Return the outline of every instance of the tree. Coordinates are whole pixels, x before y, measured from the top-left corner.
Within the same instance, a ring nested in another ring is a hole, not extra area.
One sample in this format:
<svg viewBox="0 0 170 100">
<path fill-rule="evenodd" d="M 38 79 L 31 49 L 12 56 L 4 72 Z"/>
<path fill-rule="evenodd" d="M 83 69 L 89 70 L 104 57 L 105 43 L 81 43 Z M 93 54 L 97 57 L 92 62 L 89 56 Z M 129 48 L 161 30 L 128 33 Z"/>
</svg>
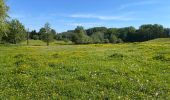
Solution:
<svg viewBox="0 0 170 100">
<path fill-rule="evenodd" d="M 29 45 L 29 30 L 28 28 L 26 34 L 27 32 L 27 45 Z"/>
<path fill-rule="evenodd" d="M 64 32 L 61 34 L 57 34 L 57 37 L 55 37 L 59 39 L 57 40 L 62 40 L 66 41 L 70 40 L 68 41 L 74 41 L 74 39 L 75 33 L 73 32 L 66 31 L 68 32 Z"/>
<path fill-rule="evenodd" d="M 119 33 L 117 28 L 111 28 L 107 29 L 107 31 L 106 33 L 105 31 L 104 38 L 110 40 L 111 36 L 113 36 L 113 35 L 117 37 L 119 36 Z"/>
<path fill-rule="evenodd" d="M 51 29 L 51 34 L 52 34 L 54 39 L 57 39 L 58 37 L 57 32 L 53 29 Z"/>
<path fill-rule="evenodd" d="M 8 31 L 8 27 L 6 23 L 6 19 L 8 15 L 7 14 L 8 8 L 5 3 L 4 0 L 0 0 L 0 42 L 3 36 L 7 36 L 6 32 Z"/>
<path fill-rule="evenodd" d="M 107 29 L 106 27 L 95 27 L 93 28 L 87 29 L 86 32 L 88 36 L 90 36 L 94 33 L 99 32 L 104 33 L 108 30 Z"/>
<path fill-rule="evenodd" d="M 56 34 L 55 39 L 58 40 L 63 40 L 62 34 Z"/>
<path fill-rule="evenodd" d="M 149 24 L 144 25 L 140 26 L 139 30 L 139 34 L 142 34 L 142 40 L 144 41 L 153 39 L 158 38 L 159 38 L 163 37 L 164 31 L 164 29 L 162 25 L 154 24 L 155 25 Z"/>
<path fill-rule="evenodd" d="M 137 29 L 134 27 L 133 26 L 121 28 L 110 28 L 108 29 L 104 27 L 96 27 L 85 30 L 84 29 L 82 26 L 78 26 L 75 30 L 70 30 L 66 32 L 64 32 L 55 36 L 59 40 L 69 40 L 77 44 L 90 43 L 113 43 L 130 42 L 139 42 L 146 41 L 151 39 L 160 38 L 169 37 L 170 35 L 170 29 L 166 28 L 165 28 L 161 25 L 156 24 L 152 25 L 153 24 L 146 24 L 148 25 L 143 25 L 138 29 Z"/>
<path fill-rule="evenodd" d="M 48 23 L 46 23 L 44 27 L 46 31 L 46 37 L 45 41 L 47 42 L 47 46 L 49 46 L 50 39 L 50 35 L 49 35 L 51 32 L 50 24 Z"/>
<path fill-rule="evenodd" d="M 117 43 L 118 39 L 115 35 L 111 35 L 110 39 L 110 43 Z"/>
<path fill-rule="evenodd" d="M 104 33 L 100 32 L 94 32 L 96 33 L 92 33 L 92 35 L 90 37 L 92 38 L 92 42 L 95 43 L 101 43 L 105 42 L 104 39 Z"/>
<path fill-rule="evenodd" d="M 91 38 L 88 36 L 87 36 L 86 32 L 82 26 L 78 26 L 75 30 L 73 36 L 72 41 L 77 44 L 84 44 L 91 43 Z"/>
<path fill-rule="evenodd" d="M 126 27 L 127 35 L 126 39 L 124 40 L 127 42 L 134 42 L 138 41 L 138 36 L 140 35 L 136 34 L 136 30 L 135 27 L 129 26 L 131 27 Z"/>
<path fill-rule="evenodd" d="M 7 36 L 3 37 L 3 40 L 10 43 L 16 44 L 20 42 L 25 40 L 26 38 L 26 32 L 25 28 L 22 24 L 22 22 L 21 24 L 18 20 L 14 19 L 8 22 L 9 31 L 7 32 Z"/>
<path fill-rule="evenodd" d="M 36 40 L 40 39 L 40 35 L 35 31 L 37 30 L 34 30 L 29 33 L 29 38 L 35 40 Z"/>
<path fill-rule="evenodd" d="M 0 42 L 1 42 L 3 37 L 7 37 L 7 32 L 9 31 L 8 28 L 8 24 L 5 22 L 0 21 Z"/>
<path fill-rule="evenodd" d="M 46 23 L 43 29 L 42 27 L 40 30 L 40 32 L 42 40 L 46 42 L 47 44 L 48 47 L 49 45 L 49 43 L 53 41 L 54 41 L 54 29 L 53 31 L 50 27 L 50 24 L 48 23 Z"/>
<path fill-rule="evenodd" d="M 170 37 L 170 28 L 165 28 L 164 31 L 164 33 L 162 37 Z"/>
<path fill-rule="evenodd" d="M 51 29 L 51 34 L 53 34 L 54 36 L 58 33 L 53 29 Z"/>
<path fill-rule="evenodd" d="M 8 7 L 5 3 L 4 0 L 0 0 L 0 19 L 2 20 L 6 18 L 7 16 Z"/>
<path fill-rule="evenodd" d="M 129 42 L 129 39 L 132 39 L 128 37 L 130 36 L 128 35 L 133 34 L 137 31 L 136 30 L 134 27 L 130 26 L 131 27 L 126 27 L 118 29 L 118 35 L 119 33 L 118 38 L 119 38 L 126 42 Z"/>
<path fill-rule="evenodd" d="M 44 40 L 45 37 L 44 37 L 46 33 L 46 31 L 44 27 L 40 29 L 38 33 L 39 34 L 39 38 L 40 40 Z"/>
</svg>

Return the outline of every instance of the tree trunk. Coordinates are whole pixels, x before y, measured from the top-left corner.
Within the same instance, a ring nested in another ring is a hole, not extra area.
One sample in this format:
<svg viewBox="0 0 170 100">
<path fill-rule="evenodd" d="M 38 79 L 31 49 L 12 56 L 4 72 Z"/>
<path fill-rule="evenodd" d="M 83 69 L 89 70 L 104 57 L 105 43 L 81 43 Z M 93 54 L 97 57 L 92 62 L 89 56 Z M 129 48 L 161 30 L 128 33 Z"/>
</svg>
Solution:
<svg viewBox="0 0 170 100">
<path fill-rule="evenodd" d="M 47 39 L 47 46 L 49 46 L 49 41 Z"/>
<path fill-rule="evenodd" d="M 29 45 L 29 33 L 27 31 L 27 45 Z"/>
</svg>

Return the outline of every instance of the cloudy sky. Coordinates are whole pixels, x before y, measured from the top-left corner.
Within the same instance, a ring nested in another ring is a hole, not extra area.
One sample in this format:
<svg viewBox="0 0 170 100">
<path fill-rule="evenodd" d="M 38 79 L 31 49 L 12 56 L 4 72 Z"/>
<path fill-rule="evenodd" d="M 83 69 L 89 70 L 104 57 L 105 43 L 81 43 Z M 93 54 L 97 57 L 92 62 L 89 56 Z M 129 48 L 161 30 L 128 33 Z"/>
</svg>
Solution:
<svg viewBox="0 0 170 100">
<path fill-rule="evenodd" d="M 155 23 L 164 25 L 166 27 L 170 27 L 170 0 L 7 0 L 8 7 L 9 5 L 10 7 L 9 14 L 11 18 L 15 18 L 20 20 L 26 27 L 26 28 L 39 30 L 46 22 L 50 23 L 52 28 L 56 29 L 57 32 L 62 32 L 64 31 L 73 29 L 77 26 L 83 26 L 86 28 L 88 28 L 96 26 L 117 27 L 121 27 L 134 26 L 137 28 L 142 24 L 155 24 Z"/>
</svg>

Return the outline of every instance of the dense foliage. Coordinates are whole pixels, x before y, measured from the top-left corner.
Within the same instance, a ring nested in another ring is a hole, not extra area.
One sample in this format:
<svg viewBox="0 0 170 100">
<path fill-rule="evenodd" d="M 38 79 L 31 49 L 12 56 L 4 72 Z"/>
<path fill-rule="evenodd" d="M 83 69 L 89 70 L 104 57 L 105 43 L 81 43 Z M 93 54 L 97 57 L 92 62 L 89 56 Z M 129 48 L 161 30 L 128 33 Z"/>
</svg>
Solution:
<svg viewBox="0 0 170 100">
<path fill-rule="evenodd" d="M 154 24 L 155 25 L 149 24 L 145 24 L 147 25 L 141 25 L 139 29 L 135 29 L 135 28 L 131 26 L 132 27 L 119 28 L 115 28 L 97 27 L 91 28 L 86 30 L 82 27 L 79 26 L 74 30 L 61 33 L 56 36 L 58 40 L 69 40 L 77 44 L 95 43 L 112 43 L 129 42 L 138 42 L 145 41 L 157 38 L 165 38 L 170 36 L 170 32 L 169 31 L 170 29 L 166 28 L 165 29 L 162 25 Z"/>
<path fill-rule="evenodd" d="M 24 25 L 21 25 L 23 24 L 19 22 L 19 20 L 14 19 L 10 20 L 8 19 L 7 21 L 8 16 L 7 14 L 8 8 L 5 3 L 4 0 L 0 0 L 0 43 L 4 42 L 11 43 L 15 44 L 20 42 L 24 40 L 25 40 L 26 36 L 26 33 Z"/>
<path fill-rule="evenodd" d="M 50 33 L 51 39 L 49 40 L 53 40 L 55 38 L 56 40 L 71 41 L 76 44 L 90 44 L 109 43 L 113 43 L 132 42 L 141 42 L 150 40 L 158 38 L 165 38 L 170 37 L 170 30 L 169 28 L 165 28 L 161 25 L 155 24 L 145 24 L 147 25 L 142 25 L 137 29 L 131 26 L 130 27 L 118 28 L 112 28 L 100 27 L 96 27 L 88 29 L 85 29 L 81 26 L 76 26 L 78 27 L 73 30 L 70 30 L 66 32 L 64 32 L 57 34 L 55 30 L 53 29 L 51 29 Z M 30 32 L 30 39 L 38 40 L 44 40 L 45 37 L 45 40 L 47 36 L 43 34 L 47 33 L 44 27 L 37 32 L 34 30 Z"/>
<path fill-rule="evenodd" d="M 41 28 L 39 33 L 40 35 L 41 40 L 42 40 L 47 43 L 47 46 L 50 45 L 48 44 L 54 40 L 55 33 L 56 35 L 55 31 L 50 28 L 50 24 L 48 23 L 47 22 L 44 26 L 44 28 Z"/>
<path fill-rule="evenodd" d="M 4 0 L 0 0 L 0 43 L 3 36 L 6 36 L 7 28 L 6 21 L 8 8 L 5 3 Z"/>
<path fill-rule="evenodd" d="M 5 42 L 16 44 L 22 41 L 26 40 L 26 31 L 24 26 L 17 20 L 12 20 L 8 22 L 8 31 L 6 36 L 2 37 L 2 40 Z"/>
</svg>

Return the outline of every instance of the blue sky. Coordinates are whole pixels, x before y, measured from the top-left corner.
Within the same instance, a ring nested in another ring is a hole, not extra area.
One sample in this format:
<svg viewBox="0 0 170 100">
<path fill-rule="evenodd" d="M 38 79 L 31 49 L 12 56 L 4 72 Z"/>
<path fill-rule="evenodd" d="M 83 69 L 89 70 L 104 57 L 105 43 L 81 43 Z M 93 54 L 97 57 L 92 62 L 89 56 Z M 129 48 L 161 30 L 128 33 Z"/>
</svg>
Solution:
<svg viewBox="0 0 170 100">
<path fill-rule="evenodd" d="M 15 18 L 20 20 L 25 26 L 25 27 L 30 29 L 30 30 L 34 29 L 38 30 L 42 27 L 43 27 L 46 22 L 50 23 L 52 28 L 53 28 L 58 32 L 62 32 L 68 30 L 74 29 L 77 26 L 83 26 L 86 28 L 88 28 L 96 26 L 117 27 L 121 27 L 134 26 L 137 28 L 142 24 L 155 24 L 155 23 L 164 25 L 166 27 L 170 27 L 170 0 L 7 0 L 8 7 L 9 5 L 10 7 L 9 14 L 11 18 Z"/>
</svg>

